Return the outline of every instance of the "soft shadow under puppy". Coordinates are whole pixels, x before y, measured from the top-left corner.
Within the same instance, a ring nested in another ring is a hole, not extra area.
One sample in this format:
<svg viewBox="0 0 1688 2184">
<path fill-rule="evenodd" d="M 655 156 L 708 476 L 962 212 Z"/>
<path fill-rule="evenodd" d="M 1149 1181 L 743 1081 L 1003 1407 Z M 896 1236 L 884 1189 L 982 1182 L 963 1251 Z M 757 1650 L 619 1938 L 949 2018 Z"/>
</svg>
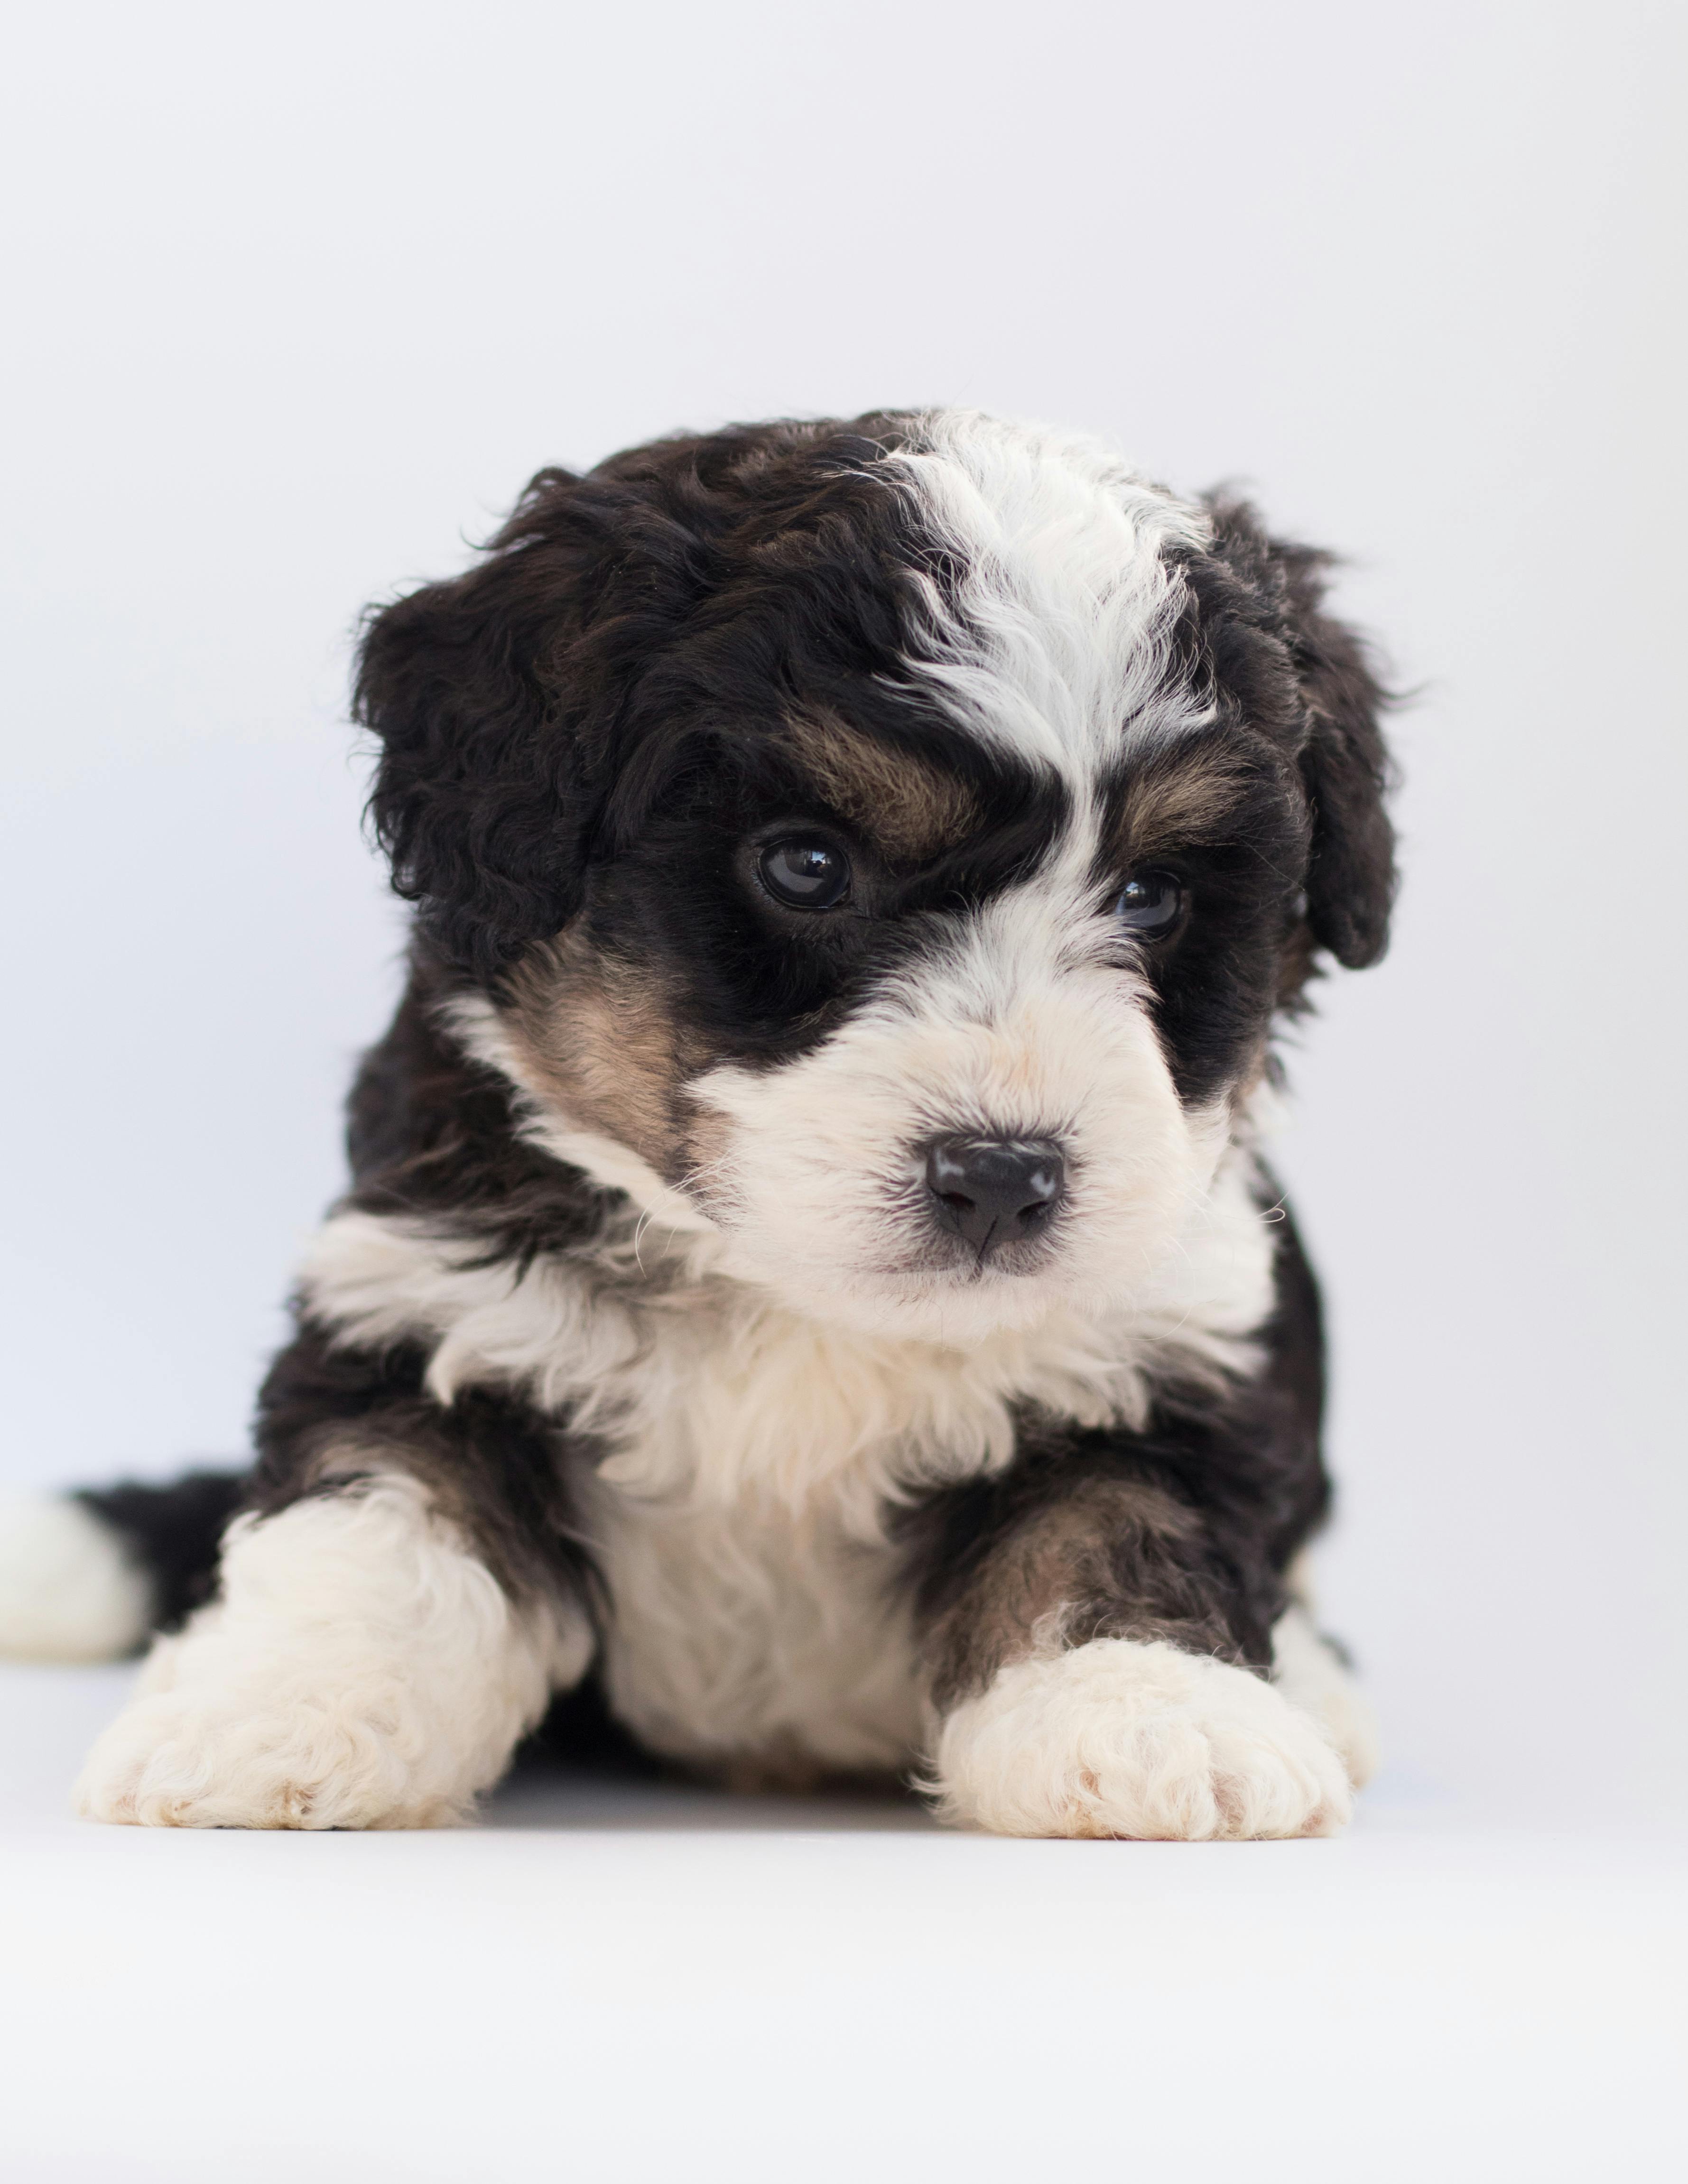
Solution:
<svg viewBox="0 0 1688 2184">
<path fill-rule="evenodd" d="M 937 1825 L 920 1798 L 891 1778 L 830 1780 L 811 1791 L 716 1786 L 660 1761 L 640 1747 L 611 1716 L 594 1680 L 558 1698 L 539 1726 L 519 1747 L 510 1775 L 483 1806 L 480 1826 L 493 1830 L 798 1832 L 928 1831 Z"/>
</svg>

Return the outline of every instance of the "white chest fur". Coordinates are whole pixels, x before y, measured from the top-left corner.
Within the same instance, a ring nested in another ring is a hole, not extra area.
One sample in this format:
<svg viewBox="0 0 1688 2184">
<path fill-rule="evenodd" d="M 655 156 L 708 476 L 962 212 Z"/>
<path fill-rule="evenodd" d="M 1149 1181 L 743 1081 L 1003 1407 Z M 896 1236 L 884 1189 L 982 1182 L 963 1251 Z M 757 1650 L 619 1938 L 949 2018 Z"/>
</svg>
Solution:
<svg viewBox="0 0 1688 2184">
<path fill-rule="evenodd" d="M 915 1747 L 921 1701 L 910 1622 L 886 1529 L 887 1512 L 916 1492 L 998 1470 L 1012 1458 L 1016 1410 L 1027 1403 L 1084 1424 L 1143 1421 L 1153 1373 L 1244 1368 L 1271 1299 L 1271 1246 L 1240 1161 L 1220 1178 L 1158 1291 L 1100 1317 L 1063 1306 L 1038 1325 L 968 1351 L 833 1329 L 709 1270 L 706 1241 L 643 1240 L 649 1283 L 627 1280 L 635 1243 L 586 1262 L 543 1257 L 524 1268 L 486 1262 L 465 1240 L 417 1218 L 346 1212 L 327 1223 L 309 1252 L 301 1284 L 310 1312 L 348 1341 L 375 1346 L 401 1338 L 430 1344 L 429 1388 L 443 1402 L 468 1384 L 503 1385 L 590 1434 L 607 1453 L 588 1484 L 588 1522 L 611 1597 L 604 1670 L 617 1711 L 656 1747 L 685 1757 L 808 1760 L 838 1768 L 896 1765 Z"/>
<path fill-rule="evenodd" d="M 640 1501 L 603 1481 L 593 1496 L 593 1539 L 613 1605 L 602 1667 L 616 1712 L 654 1749 L 701 1763 L 749 1760 L 775 1771 L 891 1769 L 906 1762 L 918 1742 L 921 1712 L 908 1607 L 893 1585 L 893 1556 L 887 1547 L 850 1536 L 830 1510 L 789 1511 L 767 1497 L 728 1504 Z"/>
</svg>

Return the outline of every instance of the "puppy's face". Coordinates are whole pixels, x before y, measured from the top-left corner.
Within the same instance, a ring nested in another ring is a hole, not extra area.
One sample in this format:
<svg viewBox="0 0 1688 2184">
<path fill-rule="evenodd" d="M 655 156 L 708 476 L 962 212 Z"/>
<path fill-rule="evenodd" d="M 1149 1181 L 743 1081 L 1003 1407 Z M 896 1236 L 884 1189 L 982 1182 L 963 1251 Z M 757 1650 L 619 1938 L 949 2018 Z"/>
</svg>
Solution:
<svg viewBox="0 0 1688 2184">
<path fill-rule="evenodd" d="M 640 451 L 582 481 L 543 480 L 482 569 L 387 611 L 369 640 L 361 704 L 387 744 L 375 809 L 429 930 L 493 1009 L 490 1050 L 538 1101 L 558 1144 L 652 1205 L 719 1231 L 724 1267 L 816 1316 L 967 1345 L 1070 1303 L 1099 1310 L 1148 1295 L 1186 1237 L 1262 1062 L 1272 1013 L 1298 989 L 1317 944 L 1359 961 L 1380 947 L 1389 878 L 1371 684 L 1351 644 L 1316 615 L 1309 561 L 1272 549 L 1243 515 L 1180 504 L 1096 450 L 971 418 L 922 417 L 832 428 L 777 427 Z M 1351 682 L 1345 719 L 1332 720 L 1331 661 Z"/>
</svg>

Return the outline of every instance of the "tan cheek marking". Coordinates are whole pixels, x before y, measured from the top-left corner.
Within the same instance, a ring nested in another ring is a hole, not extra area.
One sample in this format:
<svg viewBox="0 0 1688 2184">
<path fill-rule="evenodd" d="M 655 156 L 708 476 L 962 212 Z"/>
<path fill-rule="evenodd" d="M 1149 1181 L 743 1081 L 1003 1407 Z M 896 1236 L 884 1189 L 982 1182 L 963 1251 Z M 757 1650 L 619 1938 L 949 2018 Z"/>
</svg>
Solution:
<svg viewBox="0 0 1688 2184">
<path fill-rule="evenodd" d="M 599 1132 L 633 1150 L 664 1176 L 671 1175 L 677 1151 L 673 1095 L 678 1075 L 673 1025 L 656 980 L 628 967 L 610 963 L 593 952 L 577 928 L 530 956 L 513 974 L 506 1021 L 536 1084 L 577 1127 Z"/>
<path fill-rule="evenodd" d="M 894 857 L 912 859 L 931 855 L 978 828 L 982 816 L 970 789 L 954 777 L 908 754 L 895 752 L 831 718 L 806 718 L 794 724 L 793 736 L 804 763 L 827 801 L 874 838 Z"/>
</svg>

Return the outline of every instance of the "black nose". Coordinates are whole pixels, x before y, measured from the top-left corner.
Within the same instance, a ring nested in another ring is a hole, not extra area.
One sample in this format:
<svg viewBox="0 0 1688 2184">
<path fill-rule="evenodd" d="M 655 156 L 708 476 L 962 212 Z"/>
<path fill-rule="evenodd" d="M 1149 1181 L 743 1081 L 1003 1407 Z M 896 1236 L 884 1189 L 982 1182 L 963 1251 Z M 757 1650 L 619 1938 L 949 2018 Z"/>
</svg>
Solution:
<svg viewBox="0 0 1688 2184">
<path fill-rule="evenodd" d="M 961 1235 L 982 1255 L 992 1245 L 1033 1235 L 1045 1224 L 1064 1191 L 1064 1162 L 1059 1149 L 1050 1142 L 951 1138 L 939 1140 L 929 1149 L 926 1177 L 941 1225 Z"/>
</svg>

